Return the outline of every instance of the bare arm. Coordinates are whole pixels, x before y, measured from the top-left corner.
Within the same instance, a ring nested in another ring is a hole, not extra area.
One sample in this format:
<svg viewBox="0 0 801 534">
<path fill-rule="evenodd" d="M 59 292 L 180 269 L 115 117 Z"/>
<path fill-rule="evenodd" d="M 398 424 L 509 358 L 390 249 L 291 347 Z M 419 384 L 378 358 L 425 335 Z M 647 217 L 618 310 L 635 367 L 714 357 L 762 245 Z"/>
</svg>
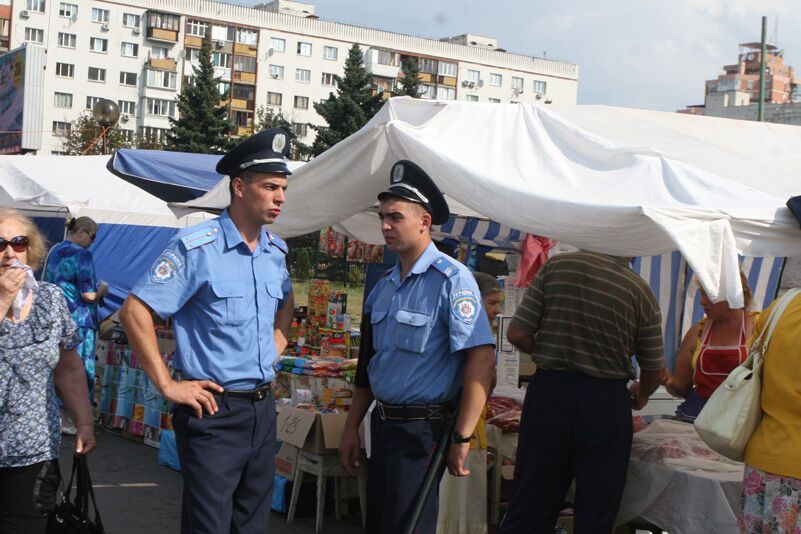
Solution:
<svg viewBox="0 0 801 534">
<path fill-rule="evenodd" d="M 534 336 L 512 325 L 510 325 L 507 331 L 507 337 L 508 341 L 522 352 L 529 354 L 533 351 L 534 345 Z"/>
<path fill-rule="evenodd" d="M 108 295 L 108 287 L 102 286 L 96 292 L 92 292 L 80 293 L 81 297 L 85 302 L 90 303 L 97 303 L 103 298 Z"/>
<path fill-rule="evenodd" d="M 204 408 L 207 413 L 214 414 L 217 410 L 217 404 L 211 392 L 221 393 L 224 389 L 219 385 L 209 380 L 195 380 L 177 382 L 172 379 L 159 351 L 153 321 L 150 310 L 145 303 L 136 296 L 131 294 L 126 300 L 120 312 L 120 319 L 123 325 L 130 343 L 148 377 L 167 400 L 177 403 L 189 405 L 194 409 L 197 416 L 202 418 Z"/>
<path fill-rule="evenodd" d="M 460 408 L 455 425 L 454 430 L 464 436 L 472 435 L 488 398 L 491 383 L 494 375 L 496 360 L 494 348 L 491 344 L 466 349 L 467 361 L 465 368 Z M 471 473 L 463 466 L 469 449 L 469 443 L 461 444 L 452 443 L 448 453 L 448 465 L 450 473 L 456 476 L 466 476 Z"/>
<path fill-rule="evenodd" d="M 693 386 L 692 380 L 693 376 L 692 361 L 692 357 L 699 334 L 699 325 L 694 325 L 686 334 L 680 346 L 676 359 L 674 375 L 670 376 L 668 373 L 665 383 L 667 391 L 673 396 L 686 398 Z"/>
<path fill-rule="evenodd" d="M 79 455 L 91 453 L 95 448 L 95 443 L 93 418 L 88 394 L 85 369 L 83 363 L 75 350 L 61 350 L 59 360 L 54 372 L 54 384 L 57 393 L 74 420 L 77 428 L 77 435 L 74 452 Z"/>
<path fill-rule="evenodd" d="M 369 388 L 355 387 L 351 404 L 346 420 L 339 448 L 340 463 L 350 474 L 356 474 L 358 468 L 360 464 L 360 456 L 361 444 L 359 434 L 359 427 L 374 399 L 373 391 Z"/>
<path fill-rule="evenodd" d="M 657 371 L 640 370 L 640 379 L 629 387 L 631 398 L 632 408 L 635 410 L 641 410 L 648 402 L 649 398 L 664 380 L 667 372 L 664 368 Z"/>
<path fill-rule="evenodd" d="M 274 324 L 274 337 L 278 355 L 282 355 L 288 344 L 288 333 L 292 320 L 294 309 L 294 294 L 290 292 L 282 307 L 278 308 L 275 315 Z"/>
</svg>

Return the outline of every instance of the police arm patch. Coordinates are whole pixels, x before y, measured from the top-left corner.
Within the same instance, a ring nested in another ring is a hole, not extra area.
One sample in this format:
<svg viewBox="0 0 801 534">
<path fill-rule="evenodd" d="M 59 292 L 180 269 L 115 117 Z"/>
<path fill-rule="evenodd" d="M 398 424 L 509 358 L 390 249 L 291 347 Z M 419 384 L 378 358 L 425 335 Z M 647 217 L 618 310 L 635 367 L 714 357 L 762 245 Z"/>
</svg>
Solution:
<svg viewBox="0 0 801 534">
<path fill-rule="evenodd" d="M 475 291 L 471 289 L 459 289 L 451 292 L 450 297 L 450 304 L 452 313 L 458 320 L 471 325 L 478 315 L 479 308 L 477 296 Z"/>
<path fill-rule="evenodd" d="M 150 277 L 152 283 L 167 283 L 174 279 L 184 268 L 185 264 L 183 258 L 171 250 L 166 250 L 161 254 L 152 267 Z"/>
</svg>

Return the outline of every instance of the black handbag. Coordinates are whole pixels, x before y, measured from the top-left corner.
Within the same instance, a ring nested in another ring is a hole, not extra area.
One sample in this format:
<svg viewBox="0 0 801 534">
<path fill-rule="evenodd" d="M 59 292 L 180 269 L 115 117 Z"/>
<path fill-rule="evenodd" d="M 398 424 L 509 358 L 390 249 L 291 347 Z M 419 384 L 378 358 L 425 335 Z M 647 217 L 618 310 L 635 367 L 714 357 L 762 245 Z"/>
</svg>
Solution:
<svg viewBox="0 0 801 534">
<path fill-rule="evenodd" d="M 54 510 L 48 518 L 46 534 L 104 534 L 104 530 L 94 495 L 86 455 L 73 457 L 72 471 L 69 482 Z M 89 504 L 90 498 L 94 513 L 94 521 L 89 516 Z M 73 481 L 77 481 L 75 496 L 72 496 Z"/>
</svg>

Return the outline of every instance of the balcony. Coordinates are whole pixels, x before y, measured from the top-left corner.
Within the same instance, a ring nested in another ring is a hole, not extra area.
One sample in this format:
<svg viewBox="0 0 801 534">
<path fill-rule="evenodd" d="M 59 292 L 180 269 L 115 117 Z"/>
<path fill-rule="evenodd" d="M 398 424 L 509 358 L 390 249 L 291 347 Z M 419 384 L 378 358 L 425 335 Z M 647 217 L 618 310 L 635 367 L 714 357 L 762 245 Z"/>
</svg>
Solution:
<svg viewBox="0 0 801 534">
<path fill-rule="evenodd" d="M 214 77 L 220 78 L 224 81 L 231 81 L 231 69 L 223 67 L 214 67 Z"/>
<path fill-rule="evenodd" d="M 456 87 L 457 83 L 457 77 L 439 75 L 437 78 L 437 83 L 441 85 L 452 87 Z"/>
<path fill-rule="evenodd" d="M 233 76 L 233 81 L 238 82 L 254 85 L 256 84 L 256 75 L 255 73 L 236 71 Z"/>
<path fill-rule="evenodd" d="M 235 135 L 239 137 L 249 136 L 253 134 L 253 130 L 252 126 L 237 126 L 236 130 Z"/>
<path fill-rule="evenodd" d="M 430 73 L 424 72 L 420 72 L 419 74 L 419 78 L 421 82 L 426 83 L 432 83 L 432 74 Z"/>
<path fill-rule="evenodd" d="M 255 106 L 255 102 L 248 100 L 235 98 L 231 98 L 231 108 L 235 110 L 248 111 L 253 111 Z"/>
<path fill-rule="evenodd" d="M 374 49 L 369 49 L 364 56 L 364 63 L 367 72 L 373 75 L 392 79 L 397 78 L 400 72 L 399 61 L 399 54 L 396 52 L 391 52 L 386 50 Z"/>
<path fill-rule="evenodd" d="M 176 72 L 177 68 L 177 64 L 176 60 L 169 58 L 159 59 L 153 58 L 149 58 L 147 62 L 147 67 L 154 69 L 161 70 Z"/>
<path fill-rule="evenodd" d="M 151 27 L 147 29 L 146 38 L 153 41 L 173 43 L 178 43 L 178 31 L 169 30 Z"/>
<path fill-rule="evenodd" d="M 235 43 L 233 50 L 235 54 L 252 57 L 256 57 L 258 49 L 256 45 L 250 45 L 238 43 Z"/>
<path fill-rule="evenodd" d="M 203 39 L 202 37 L 187 35 L 185 38 L 184 43 L 186 46 L 196 48 L 201 48 Z"/>
</svg>

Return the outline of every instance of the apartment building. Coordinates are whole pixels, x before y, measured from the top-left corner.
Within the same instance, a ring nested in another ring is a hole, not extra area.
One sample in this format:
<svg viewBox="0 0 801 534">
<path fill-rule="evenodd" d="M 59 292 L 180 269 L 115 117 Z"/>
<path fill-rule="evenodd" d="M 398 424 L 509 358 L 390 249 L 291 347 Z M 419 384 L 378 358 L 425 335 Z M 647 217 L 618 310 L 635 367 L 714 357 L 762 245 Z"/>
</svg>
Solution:
<svg viewBox="0 0 801 534">
<path fill-rule="evenodd" d="M 81 111 L 90 110 L 97 100 L 105 97 L 118 103 L 122 114 L 119 125 L 132 139 L 136 134 L 155 140 L 162 139 L 176 113 L 175 97 L 193 74 L 204 34 L 211 33 L 215 73 L 221 79 L 220 90 L 229 92 L 228 112 L 238 135 L 246 135 L 261 105 L 281 112 L 292 122 L 295 133 L 309 144 L 315 135 L 309 124 L 324 125 L 324 120 L 314 111 L 313 103 L 324 100 L 335 90 L 334 75 L 342 75 L 348 51 L 354 42 L 362 48 L 366 68 L 372 74 L 375 91 L 389 97 L 398 82 L 404 57 L 418 58 L 424 98 L 478 102 L 530 102 L 570 104 L 576 102 L 579 67 L 575 64 L 511 53 L 500 48 L 496 39 L 467 34 L 435 40 L 319 19 L 312 4 L 279 0 L 252 8 L 207 0 L 12 0 L 8 16 L 8 42 L 11 49 L 27 44 L 46 48 L 46 65 L 42 83 L 42 139 L 39 153 L 58 153 L 61 149 L 61 137 Z M 0 0 L 0 31 L 3 23 L 3 5 L 9 0 Z"/>
</svg>

